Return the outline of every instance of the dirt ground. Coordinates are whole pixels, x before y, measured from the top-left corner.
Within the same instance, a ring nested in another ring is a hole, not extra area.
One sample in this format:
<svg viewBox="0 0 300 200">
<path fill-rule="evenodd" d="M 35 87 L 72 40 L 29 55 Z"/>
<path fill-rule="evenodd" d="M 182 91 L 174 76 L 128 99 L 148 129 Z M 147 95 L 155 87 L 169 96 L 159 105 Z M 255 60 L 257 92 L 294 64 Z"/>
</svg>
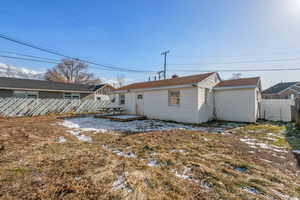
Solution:
<svg viewBox="0 0 300 200">
<path fill-rule="evenodd" d="M 88 130 L 84 134 L 93 140 L 85 143 L 70 133 L 70 129 L 57 124 L 63 121 L 53 116 L 41 117 L 10 119 L 0 119 L 0 199 L 6 200 L 29 199 L 34 200 L 55 199 L 68 199 L 72 200 L 87 199 L 134 199 L 138 200 L 151 199 L 265 199 L 290 199 L 297 200 L 300 196 L 300 171 L 295 149 L 300 149 L 300 131 L 291 124 L 272 124 L 265 122 L 244 125 L 234 128 L 230 128 L 222 133 L 210 133 L 177 129 L 166 131 L 157 131 L 144 133 L 124 134 L 114 132 L 96 133 Z M 219 126 L 224 124 L 210 123 L 205 126 Z"/>
</svg>

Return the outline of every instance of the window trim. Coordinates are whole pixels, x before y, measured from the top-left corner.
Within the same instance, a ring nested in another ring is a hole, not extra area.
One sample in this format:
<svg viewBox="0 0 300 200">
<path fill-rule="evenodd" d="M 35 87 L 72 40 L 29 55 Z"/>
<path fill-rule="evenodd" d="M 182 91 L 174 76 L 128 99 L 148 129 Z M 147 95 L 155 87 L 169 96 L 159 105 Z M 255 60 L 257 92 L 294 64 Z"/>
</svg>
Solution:
<svg viewBox="0 0 300 200">
<path fill-rule="evenodd" d="M 79 100 L 81 97 L 80 93 L 63 93 L 63 99 L 75 100 Z M 66 97 L 69 96 L 69 98 Z"/>
<path fill-rule="evenodd" d="M 28 91 L 18 90 L 14 90 L 13 92 L 13 96 L 16 98 L 29 98 L 38 99 L 39 97 L 39 92 L 37 91 Z M 19 96 L 19 97 L 16 95 L 17 93 L 21 94 L 25 94 L 24 95 L 23 97 Z M 37 97 L 29 97 L 33 95 Z"/>
<path fill-rule="evenodd" d="M 125 105 L 126 101 L 125 98 L 125 94 L 119 94 L 119 105 Z M 124 99 L 121 98 L 124 97 Z"/>
<path fill-rule="evenodd" d="M 168 106 L 171 107 L 179 107 L 181 103 L 181 96 L 180 92 L 181 94 L 180 90 L 168 90 Z M 179 102 L 175 104 L 171 103 L 171 99 L 173 98 L 177 98 L 177 100 L 174 100 Z M 171 93 L 178 93 L 178 96 L 172 97 L 171 98 Z"/>
<path fill-rule="evenodd" d="M 139 100 L 143 100 L 143 94 L 137 94 L 137 99 Z"/>
</svg>

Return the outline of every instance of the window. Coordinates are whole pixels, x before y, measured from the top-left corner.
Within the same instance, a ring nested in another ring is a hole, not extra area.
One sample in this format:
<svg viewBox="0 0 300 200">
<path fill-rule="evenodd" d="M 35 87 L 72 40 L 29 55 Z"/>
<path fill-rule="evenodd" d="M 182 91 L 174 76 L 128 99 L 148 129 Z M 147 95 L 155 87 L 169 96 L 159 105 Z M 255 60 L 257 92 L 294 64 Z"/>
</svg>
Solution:
<svg viewBox="0 0 300 200">
<path fill-rule="evenodd" d="M 80 94 L 78 93 L 64 93 L 64 99 L 80 99 Z"/>
<path fill-rule="evenodd" d="M 143 95 L 142 94 L 138 94 L 140 95 L 137 95 L 137 99 L 143 99 Z"/>
<path fill-rule="evenodd" d="M 211 91 L 207 88 L 206 87 L 204 93 L 205 91 L 204 102 L 206 105 L 208 103 L 208 99 L 209 91 Z"/>
<path fill-rule="evenodd" d="M 19 98 L 33 98 L 37 99 L 38 97 L 38 92 L 30 91 L 14 91 L 14 97 Z"/>
<path fill-rule="evenodd" d="M 288 98 L 293 100 L 294 98 L 294 94 L 290 94 L 289 93 Z"/>
<path fill-rule="evenodd" d="M 125 95 L 124 94 L 120 94 L 119 97 L 119 103 L 120 105 L 124 105 L 125 103 Z"/>
<path fill-rule="evenodd" d="M 114 96 L 111 100 L 111 103 L 115 103 L 115 98 Z"/>
<path fill-rule="evenodd" d="M 168 91 L 168 102 L 169 106 L 179 106 L 180 104 L 180 91 L 178 90 L 170 90 L 172 91 Z"/>
</svg>

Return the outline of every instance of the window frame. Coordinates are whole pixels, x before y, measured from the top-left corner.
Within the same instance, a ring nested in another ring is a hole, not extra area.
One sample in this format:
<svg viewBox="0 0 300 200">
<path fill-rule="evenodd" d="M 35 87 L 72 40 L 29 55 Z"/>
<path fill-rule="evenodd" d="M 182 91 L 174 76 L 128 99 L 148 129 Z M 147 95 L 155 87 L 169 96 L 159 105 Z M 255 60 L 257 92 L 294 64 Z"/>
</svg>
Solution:
<svg viewBox="0 0 300 200">
<path fill-rule="evenodd" d="M 137 97 L 138 100 L 143 100 L 143 94 L 138 94 Z"/>
<path fill-rule="evenodd" d="M 180 90 L 168 90 L 168 106 L 173 107 L 179 107 L 181 103 L 181 94 Z M 174 101 L 177 103 L 172 103 Z"/>
<path fill-rule="evenodd" d="M 63 99 L 75 100 L 79 100 L 80 98 L 80 93 L 64 93 L 63 95 Z"/>
<path fill-rule="evenodd" d="M 26 91 L 18 90 L 14 90 L 13 92 L 13 96 L 16 98 L 27 98 L 38 99 L 39 97 L 39 92 L 37 91 Z M 24 94 L 22 95 L 17 95 L 19 94 Z M 34 96 L 36 97 L 33 97 Z"/>
<path fill-rule="evenodd" d="M 125 105 L 126 101 L 125 98 L 125 94 L 119 94 L 119 105 Z"/>
</svg>

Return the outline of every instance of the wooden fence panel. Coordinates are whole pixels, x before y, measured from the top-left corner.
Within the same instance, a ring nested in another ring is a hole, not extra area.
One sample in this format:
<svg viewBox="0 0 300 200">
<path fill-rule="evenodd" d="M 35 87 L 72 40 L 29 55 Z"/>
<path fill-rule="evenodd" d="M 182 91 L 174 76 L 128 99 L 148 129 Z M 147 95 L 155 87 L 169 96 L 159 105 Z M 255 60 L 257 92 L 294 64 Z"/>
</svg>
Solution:
<svg viewBox="0 0 300 200">
<path fill-rule="evenodd" d="M 94 100 L 90 99 L 80 100 L 56 99 L 37 99 L 15 98 L 0 98 L 0 116 L 5 117 L 28 116 L 32 116 L 43 115 L 51 113 L 57 113 L 57 114 L 73 112 L 79 114 L 85 112 L 96 112 L 103 108 L 104 108 L 110 105 L 110 99 L 100 100 Z"/>
</svg>

